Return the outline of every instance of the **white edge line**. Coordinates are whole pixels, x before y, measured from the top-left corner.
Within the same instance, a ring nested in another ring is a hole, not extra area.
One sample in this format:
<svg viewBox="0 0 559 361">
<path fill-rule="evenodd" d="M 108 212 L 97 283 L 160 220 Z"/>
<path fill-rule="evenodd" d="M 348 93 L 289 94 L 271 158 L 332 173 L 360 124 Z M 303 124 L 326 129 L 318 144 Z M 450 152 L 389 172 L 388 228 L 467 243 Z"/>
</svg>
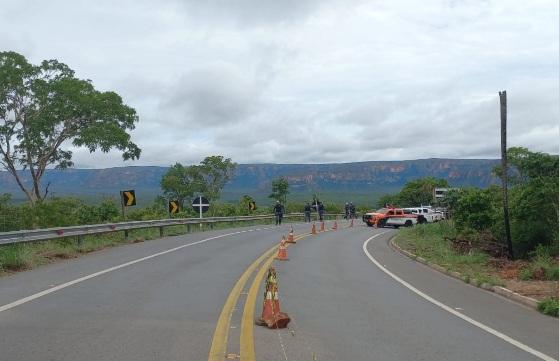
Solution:
<svg viewBox="0 0 559 361">
<path fill-rule="evenodd" d="M 490 327 L 467 316 L 446 305 L 422 292 L 407 282 L 398 277 L 383 266 L 370 254 L 367 248 L 368 243 L 375 238 L 387 233 L 389 231 L 385 231 L 368 238 L 363 244 L 363 250 L 368 258 L 379 268 L 395 280 L 407 288 L 421 297 L 437 306 L 471 324 L 511 344 L 516 347 L 541 359 L 547 361 L 557 361 L 557 360 L 518 341 Z"/>
<path fill-rule="evenodd" d="M 188 247 L 209 241 L 229 236 L 249 232 L 270 229 L 274 227 L 267 227 L 263 228 L 259 228 L 234 232 L 220 235 L 204 239 L 198 241 L 183 245 L 160 252 L 134 260 L 115 266 L 87 275 L 82 277 L 56 286 L 39 292 L 4 305 L 0 306 L 0 312 L 6 311 L 39 298 L 71 286 L 116 270 L 163 255 Z"/>
</svg>

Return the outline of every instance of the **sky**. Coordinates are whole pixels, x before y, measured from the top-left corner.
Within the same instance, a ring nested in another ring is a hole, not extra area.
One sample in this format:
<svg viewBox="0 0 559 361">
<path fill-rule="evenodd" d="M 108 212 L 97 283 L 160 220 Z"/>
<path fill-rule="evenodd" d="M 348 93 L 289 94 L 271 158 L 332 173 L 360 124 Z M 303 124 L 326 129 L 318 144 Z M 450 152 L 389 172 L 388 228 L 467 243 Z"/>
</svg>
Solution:
<svg viewBox="0 0 559 361">
<path fill-rule="evenodd" d="M 131 139 L 143 149 L 139 160 L 125 163 L 118 152 L 88 154 L 87 149 L 72 149 L 76 167 L 99 168 L 128 165 L 148 165 L 193 164 L 210 155 L 223 155 L 239 163 L 321 163 L 432 158 L 496 158 L 500 156 L 499 90 L 507 90 L 509 115 L 508 144 L 559 155 L 559 1 L 481 1 L 433 0 L 411 1 L 313 0 L 174 0 L 64 1 L 0 0 L 0 51 L 17 51 L 33 63 L 52 58 L 68 64 L 80 78 L 91 79 L 96 89 L 117 91 L 127 104 L 136 109 L 140 119 Z"/>
</svg>

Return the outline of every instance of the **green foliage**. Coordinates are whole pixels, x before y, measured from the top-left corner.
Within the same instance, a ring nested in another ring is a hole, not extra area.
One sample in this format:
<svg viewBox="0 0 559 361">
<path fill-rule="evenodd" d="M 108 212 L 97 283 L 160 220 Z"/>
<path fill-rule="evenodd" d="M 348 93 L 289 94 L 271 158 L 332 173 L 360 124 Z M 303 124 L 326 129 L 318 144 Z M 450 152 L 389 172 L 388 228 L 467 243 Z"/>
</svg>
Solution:
<svg viewBox="0 0 559 361">
<path fill-rule="evenodd" d="M 22 270 L 26 269 L 30 267 L 32 263 L 31 254 L 28 249 L 27 245 L 21 244 L 17 244 L 13 245 L 8 245 L 0 248 L 0 272 L 5 271 L 15 271 Z"/>
<path fill-rule="evenodd" d="M 487 230 L 493 225 L 497 208 L 494 202 L 495 197 L 491 188 L 484 190 L 476 188 L 467 189 L 461 190 L 452 210 L 456 225 L 459 230 L 471 229 L 479 231 Z"/>
<path fill-rule="evenodd" d="M 449 187 L 448 181 L 445 179 L 439 179 L 432 177 L 424 177 L 407 182 L 398 194 L 385 194 L 381 196 L 377 202 L 377 206 L 380 208 L 387 204 L 403 207 L 411 207 L 423 205 L 430 205 L 433 201 L 434 188 L 441 187 Z"/>
<path fill-rule="evenodd" d="M 184 166 L 178 162 L 172 166 L 162 178 L 161 183 L 161 188 L 166 199 L 175 199 L 179 201 L 180 207 L 182 210 L 190 206 L 191 200 L 196 193 L 204 194 L 211 202 L 219 199 L 222 188 L 232 179 L 236 165 L 228 158 L 226 159 L 222 156 L 210 156 L 202 160 L 199 165 Z"/>
<path fill-rule="evenodd" d="M 179 163 L 177 163 L 171 167 L 161 179 L 161 187 L 166 198 L 178 200 L 181 209 L 185 209 L 185 206 L 189 206 L 194 193 L 198 192 L 202 193 L 204 180 L 200 171 L 200 167 L 195 165 L 191 166 L 184 166 Z"/>
<path fill-rule="evenodd" d="M 445 179 L 437 179 L 433 177 L 426 177 L 407 182 L 398 195 L 398 204 L 404 207 L 408 207 L 431 204 L 433 200 L 434 187 L 449 187 L 448 181 Z"/>
<path fill-rule="evenodd" d="M 536 248 L 534 252 L 531 252 L 532 258 L 529 265 L 521 270 L 520 277 L 523 280 L 535 279 L 540 280 L 559 281 L 559 264 L 556 263 L 550 253 L 549 248 L 540 244 Z"/>
<path fill-rule="evenodd" d="M 524 268 L 520 270 L 519 275 L 519 279 L 525 281 L 530 280 L 534 277 L 530 268 Z"/>
<path fill-rule="evenodd" d="M 479 251 L 474 251 L 467 254 L 459 254 L 455 252 L 449 239 L 456 237 L 459 233 L 453 222 L 449 220 L 435 223 L 415 226 L 411 228 L 407 228 L 403 229 L 399 232 L 395 241 L 402 247 L 427 260 L 443 267 L 448 270 L 455 271 L 462 273 L 468 281 L 476 279 L 477 283 L 502 284 L 502 280 L 496 278 L 489 274 L 488 269 L 489 255 Z"/>
<path fill-rule="evenodd" d="M 221 191 L 227 182 L 228 182 L 232 179 L 236 167 L 236 163 L 232 162 L 230 158 L 225 158 L 222 156 L 209 156 L 200 162 L 199 170 L 204 182 L 202 191 L 210 201 L 219 199 Z"/>
<path fill-rule="evenodd" d="M 285 205 L 287 202 L 287 196 L 289 193 L 289 184 L 287 179 L 283 177 L 281 177 L 272 181 L 272 192 L 269 196 L 269 198 L 282 202 Z"/>
<path fill-rule="evenodd" d="M 538 303 L 538 310 L 544 314 L 555 317 L 559 317 L 559 298 L 555 298 L 551 297 L 543 300 Z"/>
<path fill-rule="evenodd" d="M 44 191 L 41 186 L 41 179 L 47 167 L 54 165 L 58 168 L 72 167 L 72 152 L 63 148 L 70 145 L 77 147 L 86 147 L 91 153 L 99 149 L 105 153 L 115 148 L 121 151 L 124 159 L 137 159 L 141 152 L 137 145 L 131 142 L 128 131 L 134 129 L 138 117 L 134 109 L 124 104 L 120 96 L 113 92 L 100 92 L 94 88 L 91 81 L 76 78 L 73 71 L 66 65 L 55 60 L 45 60 L 39 65 L 33 65 L 27 62 L 24 56 L 14 52 L 0 52 L 0 163 L 13 176 L 31 204 L 44 199 L 48 192 L 48 184 Z M 31 173 L 32 186 L 27 186 L 21 179 L 17 171 L 20 167 Z"/>
</svg>

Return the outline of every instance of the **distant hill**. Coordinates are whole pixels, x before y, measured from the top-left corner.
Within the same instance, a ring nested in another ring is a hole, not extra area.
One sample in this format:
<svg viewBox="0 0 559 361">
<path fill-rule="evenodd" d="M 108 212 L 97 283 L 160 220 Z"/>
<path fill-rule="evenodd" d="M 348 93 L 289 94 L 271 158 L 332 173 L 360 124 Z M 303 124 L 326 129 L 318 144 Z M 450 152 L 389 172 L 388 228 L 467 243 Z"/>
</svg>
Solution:
<svg viewBox="0 0 559 361">
<path fill-rule="evenodd" d="M 498 164 L 498 160 L 488 159 L 423 159 L 400 161 L 375 161 L 351 163 L 321 164 L 238 164 L 235 178 L 224 189 L 223 196 L 224 200 L 237 200 L 244 194 L 249 194 L 261 202 L 269 202 L 270 185 L 272 180 L 283 175 L 289 180 L 292 199 L 307 200 L 314 192 L 331 201 L 357 201 L 370 203 L 381 194 L 397 191 L 409 180 L 427 176 L 447 179 L 452 186 L 472 186 L 485 187 L 497 181 L 492 174 L 493 167 Z M 162 176 L 169 168 L 152 166 L 132 166 L 102 169 L 82 169 L 48 170 L 43 179 L 44 186 L 50 182 L 50 193 L 56 195 L 73 195 L 89 199 L 98 199 L 108 196 L 118 196 L 119 190 L 135 189 L 140 203 L 150 202 L 160 191 L 159 183 Z M 7 172 L 1 171 L 0 176 L 0 193 L 12 193 L 15 199 L 23 199 L 23 195 L 15 182 Z M 24 172 L 24 180 L 29 183 L 29 176 Z"/>
</svg>

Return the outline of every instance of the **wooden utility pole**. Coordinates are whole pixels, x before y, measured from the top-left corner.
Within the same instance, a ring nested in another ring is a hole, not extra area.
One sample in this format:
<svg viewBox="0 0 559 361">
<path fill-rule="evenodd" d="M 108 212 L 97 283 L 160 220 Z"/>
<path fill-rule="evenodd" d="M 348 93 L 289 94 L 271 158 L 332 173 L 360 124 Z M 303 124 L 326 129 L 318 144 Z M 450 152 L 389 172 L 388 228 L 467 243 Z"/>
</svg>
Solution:
<svg viewBox="0 0 559 361">
<path fill-rule="evenodd" d="M 513 247 L 511 237 L 509 216 L 508 197 L 508 179 L 507 144 L 507 105 L 506 90 L 499 93 L 500 101 L 501 135 L 501 156 L 502 174 L 501 178 L 502 180 L 503 202 L 504 218 L 506 238 L 509 258 L 514 259 Z"/>
</svg>

